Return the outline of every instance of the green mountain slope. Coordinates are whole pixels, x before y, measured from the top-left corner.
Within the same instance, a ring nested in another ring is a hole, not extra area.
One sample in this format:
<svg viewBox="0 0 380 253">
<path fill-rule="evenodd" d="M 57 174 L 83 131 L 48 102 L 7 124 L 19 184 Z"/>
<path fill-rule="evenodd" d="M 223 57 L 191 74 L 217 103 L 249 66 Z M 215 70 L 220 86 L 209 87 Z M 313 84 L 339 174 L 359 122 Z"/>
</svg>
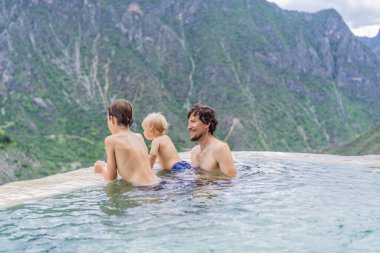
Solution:
<svg viewBox="0 0 380 253">
<path fill-rule="evenodd" d="M 108 1 L 104 0 L 40 1 L 1 1 L 0 32 L 0 127 L 5 127 L 9 135 L 42 164 L 39 174 L 45 173 L 53 166 L 64 169 L 89 166 L 97 159 L 104 159 L 103 139 L 108 133 L 105 120 L 105 108 L 113 98 L 125 98 L 133 102 L 136 118 L 133 131 L 141 131 L 140 123 L 145 115 L 153 111 L 164 112 L 171 126 L 169 133 L 180 150 L 185 150 L 195 145 L 188 141 L 186 111 L 192 103 L 206 103 L 216 108 L 220 117 L 220 126 L 215 135 L 229 143 L 234 150 L 263 150 L 313 152 L 338 143 L 344 142 L 375 125 L 380 120 L 380 64 L 374 54 L 353 35 L 336 11 L 328 10 L 313 14 L 285 11 L 263 0 L 233 1 L 226 0 L 158 1 Z"/>
<path fill-rule="evenodd" d="M 36 176 L 37 175 L 48 175 L 57 172 L 61 171 L 61 167 L 53 166 L 49 168 L 45 167 L 45 169 L 41 172 L 41 164 L 35 159 L 25 150 L 12 140 L 4 130 L 0 128 L 0 185 L 6 183 L 22 179 L 28 179 Z"/>
<path fill-rule="evenodd" d="M 369 155 L 373 154 L 376 155 L 380 155 L 380 124 L 367 132 L 362 134 L 357 138 L 343 145 L 337 147 L 330 150 L 329 151 L 335 154 L 346 155 Z"/>
</svg>

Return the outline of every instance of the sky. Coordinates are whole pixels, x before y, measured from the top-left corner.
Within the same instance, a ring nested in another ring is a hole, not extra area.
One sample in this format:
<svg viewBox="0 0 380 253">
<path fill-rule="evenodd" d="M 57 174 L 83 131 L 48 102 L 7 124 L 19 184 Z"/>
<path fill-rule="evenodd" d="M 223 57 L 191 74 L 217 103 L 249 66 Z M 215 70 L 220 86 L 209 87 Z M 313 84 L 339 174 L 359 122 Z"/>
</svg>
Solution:
<svg viewBox="0 0 380 253">
<path fill-rule="evenodd" d="M 268 0 L 269 2 L 273 2 L 283 9 L 309 12 L 313 13 L 323 9 L 333 8 L 338 11 L 353 33 L 358 36 L 363 36 L 372 37 L 376 36 L 379 31 L 380 25 L 380 0 Z"/>
</svg>

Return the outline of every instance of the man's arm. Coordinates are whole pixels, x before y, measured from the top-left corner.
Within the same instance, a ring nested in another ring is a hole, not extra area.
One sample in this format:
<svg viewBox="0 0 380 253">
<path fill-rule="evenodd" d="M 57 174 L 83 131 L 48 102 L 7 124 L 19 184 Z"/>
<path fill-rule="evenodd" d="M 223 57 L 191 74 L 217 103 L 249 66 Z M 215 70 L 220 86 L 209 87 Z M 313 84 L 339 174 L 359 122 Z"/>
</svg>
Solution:
<svg viewBox="0 0 380 253">
<path fill-rule="evenodd" d="M 230 177 L 233 177 L 237 175 L 237 171 L 235 165 L 234 167 L 232 155 L 229 147 L 227 143 L 223 143 L 214 151 L 216 151 L 215 158 L 219 166 L 221 172 L 226 175 Z"/>
<path fill-rule="evenodd" d="M 105 179 L 111 181 L 116 179 L 117 177 L 117 170 L 115 154 L 114 148 L 112 142 L 112 141 L 108 136 L 105 140 L 105 146 L 107 158 L 107 164 L 103 161 L 97 161 L 94 165 L 94 169 L 96 173 L 98 173 L 102 174 Z"/>
<path fill-rule="evenodd" d="M 151 149 L 149 155 L 149 159 L 151 168 L 153 168 L 155 162 L 158 154 L 159 146 L 159 142 L 157 140 L 153 140 L 151 144 Z"/>
</svg>

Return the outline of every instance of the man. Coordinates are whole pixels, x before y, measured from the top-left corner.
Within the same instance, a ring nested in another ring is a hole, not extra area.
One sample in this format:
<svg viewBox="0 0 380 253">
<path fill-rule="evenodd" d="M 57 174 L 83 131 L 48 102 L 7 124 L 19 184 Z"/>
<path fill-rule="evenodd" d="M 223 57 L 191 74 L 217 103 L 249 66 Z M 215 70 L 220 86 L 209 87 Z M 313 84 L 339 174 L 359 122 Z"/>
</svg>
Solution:
<svg viewBox="0 0 380 253">
<path fill-rule="evenodd" d="M 232 155 L 229 146 L 225 143 L 215 138 L 213 134 L 218 123 L 214 109 L 206 105 L 194 104 L 187 115 L 188 121 L 188 128 L 191 141 L 198 141 L 199 145 L 194 147 L 191 152 L 191 165 L 194 167 L 200 168 L 213 174 L 223 173 L 225 175 L 231 177 L 236 176 L 237 172 L 236 168 L 233 163 Z"/>
</svg>

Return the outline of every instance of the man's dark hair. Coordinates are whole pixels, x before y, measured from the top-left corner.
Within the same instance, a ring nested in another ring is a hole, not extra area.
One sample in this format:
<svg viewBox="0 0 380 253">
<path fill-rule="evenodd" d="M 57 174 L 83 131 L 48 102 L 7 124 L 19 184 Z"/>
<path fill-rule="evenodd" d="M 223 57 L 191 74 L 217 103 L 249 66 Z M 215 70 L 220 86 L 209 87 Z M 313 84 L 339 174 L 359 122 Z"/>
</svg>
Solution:
<svg viewBox="0 0 380 253">
<path fill-rule="evenodd" d="M 112 103 L 108 108 L 108 116 L 111 117 L 111 116 L 115 117 L 118 124 L 119 125 L 128 126 L 128 127 L 132 125 L 133 121 L 133 115 L 132 106 L 127 100 L 121 99 L 117 99 L 112 102 Z"/>
<path fill-rule="evenodd" d="M 196 116 L 198 116 L 200 120 L 203 124 L 209 124 L 209 132 L 213 135 L 214 132 L 218 123 L 218 121 L 216 117 L 216 113 L 214 109 L 206 105 L 198 104 L 194 104 L 188 113 L 187 118 L 189 119 L 191 115 Z"/>
</svg>

